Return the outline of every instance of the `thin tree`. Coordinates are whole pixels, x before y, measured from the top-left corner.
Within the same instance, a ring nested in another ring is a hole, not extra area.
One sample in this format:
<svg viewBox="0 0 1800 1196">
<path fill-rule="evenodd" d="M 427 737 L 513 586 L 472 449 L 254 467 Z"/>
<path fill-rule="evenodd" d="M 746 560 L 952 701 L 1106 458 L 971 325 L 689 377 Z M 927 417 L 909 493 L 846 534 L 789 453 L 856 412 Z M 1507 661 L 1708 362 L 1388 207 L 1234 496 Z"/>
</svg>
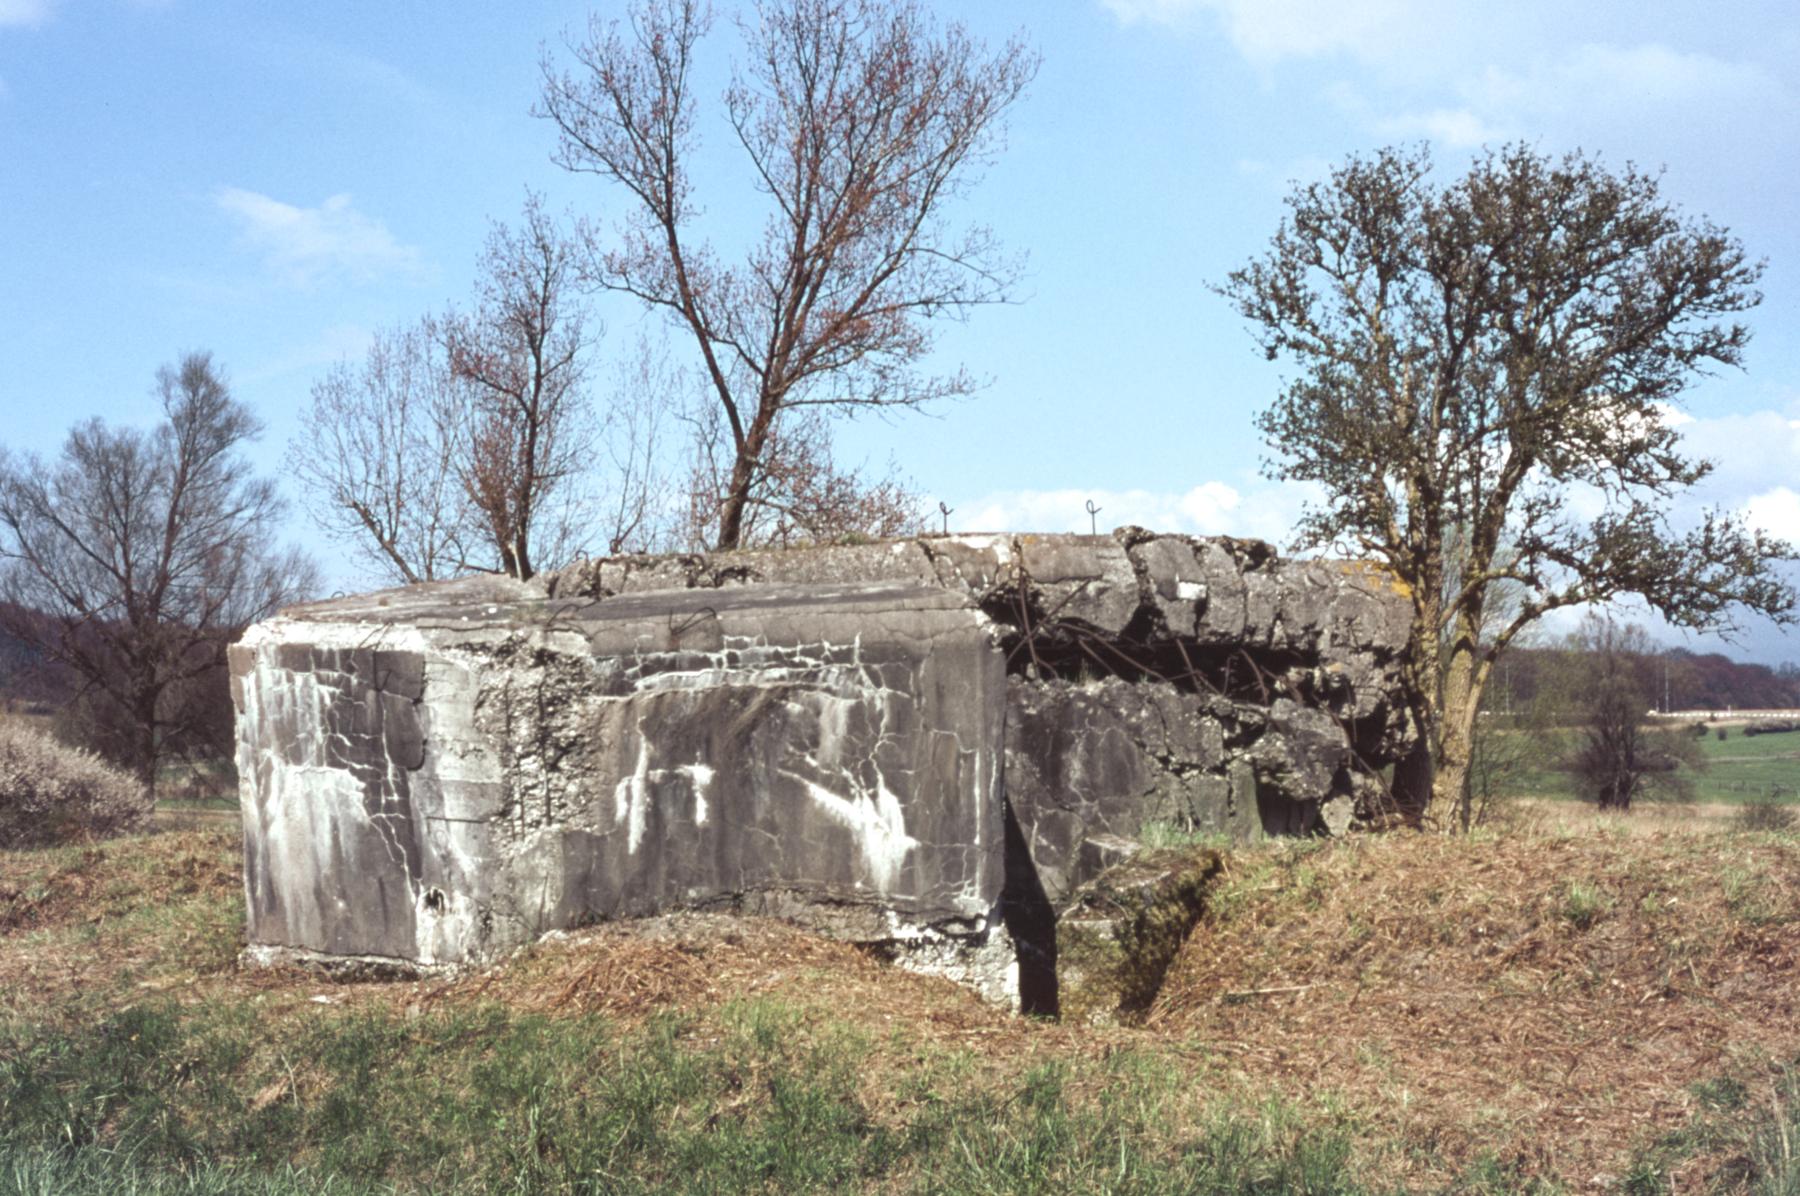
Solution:
<svg viewBox="0 0 1800 1196">
<path fill-rule="evenodd" d="M 316 523 L 351 546 L 376 574 L 408 585 L 480 570 L 524 578 L 567 561 L 594 542 L 614 552 L 658 545 L 667 537 L 666 472 L 658 447 L 670 399 L 660 391 L 648 348 L 624 370 L 603 414 L 597 416 L 587 381 L 600 335 L 575 287 L 574 249 L 534 194 L 519 227 L 493 226 L 481 259 L 473 307 L 378 335 L 361 364 L 340 363 L 317 383 L 288 458 Z"/>
<path fill-rule="evenodd" d="M 1707 513 L 1687 527 L 1671 523 L 1671 502 L 1707 475 L 1710 464 L 1683 456 L 1667 408 L 1705 368 L 1739 365 L 1749 332 L 1733 318 L 1757 304 L 1760 267 L 1721 227 L 1684 217 L 1660 196 L 1657 179 L 1628 167 L 1617 173 L 1578 153 L 1556 161 L 1517 145 L 1484 155 L 1463 178 L 1437 186 L 1426 153 L 1390 149 L 1346 162 L 1324 182 L 1298 187 L 1268 252 L 1232 274 L 1220 289 L 1250 323 L 1267 355 L 1298 370 L 1258 423 L 1277 456 L 1271 476 L 1317 483 L 1327 495 L 1298 529 L 1302 546 L 1345 545 L 1385 561 L 1414 607 L 1408 666 L 1423 747 L 1398 779 L 1400 792 L 1422 814 L 1429 800 L 1451 808 L 1464 799 L 1475 715 L 1497 655 L 1546 612 L 1635 592 L 1677 626 L 1725 627 L 1743 607 L 1791 622 L 1796 594 L 1770 568 L 1793 550 L 1727 514 Z M 1518 606 L 1487 635 L 1489 605 L 1499 586 L 1513 587 Z M 1567 500 L 1578 489 L 1601 513 L 1584 519 Z M 1465 538 L 1455 562 L 1448 547 Z"/>
<path fill-rule="evenodd" d="M 569 557 L 592 531 L 578 479 L 591 464 L 597 440 L 586 376 L 599 329 L 586 315 L 577 290 L 574 249 L 535 195 L 528 195 L 522 227 L 493 226 L 482 258 L 477 298 L 472 312 L 448 316 L 440 326 L 452 373 L 465 387 L 455 408 L 457 445 L 454 466 L 486 542 L 496 550 L 499 571 L 522 580 Z"/>
<path fill-rule="evenodd" d="M 670 368 L 665 351 L 647 336 L 640 336 L 634 352 L 618 361 L 601 420 L 601 437 L 606 467 L 597 505 L 607 555 L 673 549 L 680 543 L 680 513 L 674 509 L 677 489 L 666 455 L 667 429 L 686 381 L 680 370 Z"/>
<path fill-rule="evenodd" d="M 453 577 L 467 560 L 470 517 L 456 468 L 455 409 L 461 387 L 451 372 L 433 320 L 377 333 L 360 365 L 341 361 L 315 383 L 297 435 L 288 452 L 289 473 L 300 483 L 307 508 L 319 528 L 347 545 L 376 576 L 407 584 Z"/>
<path fill-rule="evenodd" d="M 762 462 L 746 504 L 739 545 L 784 547 L 804 543 L 828 543 L 916 534 L 925 530 L 924 499 L 891 465 L 884 474 L 867 478 L 861 470 L 839 468 L 833 460 L 831 429 L 817 412 L 807 411 L 776 429 L 763 448 Z M 694 455 L 688 477 L 688 544 L 703 547 L 714 527 L 729 477 L 729 455 L 716 406 L 706 407 L 695 419 Z"/>
<path fill-rule="evenodd" d="M 556 124 L 560 165 L 611 180 L 627 193 L 632 212 L 617 241 L 590 225 L 591 273 L 598 283 L 666 313 L 696 345 L 706 386 L 724 418 L 731 453 L 717 507 L 715 544 L 739 546 L 776 438 L 793 412 L 911 408 L 974 390 L 967 372 L 934 377 L 919 368 L 933 347 L 933 321 L 1006 298 L 1016 270 L 985 227 L 953 228 L 946 214 L 997 153 L 1006 112 L 1034 75 L 1037 59 L 1015 40 L 992 54 L 957 24 L 936 31 L 912 0 L 772 0 L 742 24 L 747 58 L 722 99 L 730 128 L 770 209 L 759 241 L 731 266 L 698 235 L 694 189 L 698 102 L 693 86 L 694 52 L 711 19 L 699 0 L 644 0 L 624 28 L 594 18 L 571 52 L 574 70 L 546 58 L 539 114 Z"/>
<path fill-rule="evenodd" d="M 220 704 L 193 700 L 192 686 L 204 677 L 213 692 L 224 686 L 225 647 L 243 628 L 302 596 L 316 584 L 315 568 L 300 553 L 270 549 L 284 509 L 270 481 L 253 477 L 240 449 L 261 430 L 253 415 L 235 399 L 208 353 L 191 353 L 157 373 L 156 387 L 165 419 L 153 432 L 110 427 L 95 418 L 74 427 L 55 462 L 28 456 L 0 458 L 0 558 L 0 617 L 8 620 L 7 630 L 74 670 L 130 729 L 127 760 L 154 793 L 158 767 L 207 712 Z M 49 619 L 10 618 L 16 611 L 37 611 Z"/>
<path fill-rule="evenodd" d="M 1577 734 L 1579 739 L 1567 764 L 1582 792 L 1604 810 L 1627 812 L 1636 798 L 1654 794 L 1677 798 L 1691 797 L 1692 784 L 1688 770 L 1704 762 L 1691 736 L 1671 729 L 1652 729 L 1648 724 L 1649 699 L 1641 683 L 1641 674 L 1656 649 L 1644 632 L 1634 625 L 1619 627 L 1609 619 L 1591 614 L 1571 639 L 1572 655 L 1582 679 L 1577 687 L 1583 712 Z"/>
</svg>

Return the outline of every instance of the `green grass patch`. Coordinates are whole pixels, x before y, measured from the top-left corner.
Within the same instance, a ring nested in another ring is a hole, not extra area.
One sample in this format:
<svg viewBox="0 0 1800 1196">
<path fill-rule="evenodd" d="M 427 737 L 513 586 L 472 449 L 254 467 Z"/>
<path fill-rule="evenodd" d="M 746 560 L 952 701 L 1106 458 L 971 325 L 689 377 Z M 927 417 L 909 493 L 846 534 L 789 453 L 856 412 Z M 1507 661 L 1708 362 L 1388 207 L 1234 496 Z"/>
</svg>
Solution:
<svg viewBox="0 0 1800 1196">
<path fill-rule="evenodd" d="M 1611 897 L 1597 885 L 1583 881 L 1571 881 L 1566 889 L 1561 910 L 1563 918 L 1579 930 L 1586 930 L 1596 923 L 1613 905 Z"/>
<path fill-rule="evenodd" d="M 1101 1062 L 1055 1061 L 974 1083 L 981 1060 L 963 1051 L 910 1050 L 898 1071 L 872 1088 L 869 1071 L 880 1049 L 858 1033 L 776 1001 L 733 1004 L 713 1019 L 671 1014 L 628 1029 L 598 1018 L 549 1019 L 490 1006 L 416 1016 L 322 1010 L 276 1023 L 250 1007 L 184 1008 L 171 1002 L 124 1010 L 90 1027 L 55 1029 L 16 1021 L 0 1026 L 0 1191 L 762 1192 L 891 1191 L 982 1193 L 1355 1192 L 1348 1131 L 1278 1103 L 1243 1108 L 1212 1101 L 1164 1061 L 1128 1053 Z"/>
<path fill-rule="evenodd" d="M 1713 731 L 1695 739 L 1706 766 L 1688 771 L 1693 784 L 1693 800 L 1706 803 L 1737 804 L 1772 801 L 1783 804 L 1800 804 L 1800 733 L 1744 737 L 1741 726 L 1731 726 L 1725 740 L 1719 740 Z M 1557 766 L 1557 761 L 1569 755 L 1576 738 L 1572 731 L 1542 733 L 1529 756 L 1531 762 L 1503 780 L 1500 797 L 1525 796 L 1573 801 L 1584 800 L 1575 789 L 1573 775 Z M 1490 733 L 1501 736 L 1523 734 L 1506 729 Z"/>
<path fill-rule="evenodd" d="M 1709 766 L 1694 775 L 1697 800 L 1737 804 L 1762 798 L 1785 803 L 1800 802 L 1800 732 L 1746 737 L 1740 727 L 1731 727 L 1723 742 L 1712 735 L 1698 741 Z"/>
<path fill-rule="evenodd" d="M 1678 1182 L 1685 1172 L 1699 1168 L 1710 1174 L 1712 1186 L 1705 1190 L 1738 1192 L 1753 1196 L 1800 1196 L 1800 1070 L 1786 1069 L 1758 1087 L 1730 1075 L 1693 1085 L 1694 1110 L 1685 1126 L 1660 1136 L 1636 1153 L 1620 1187 L 1631 1196 L 1659 1196 L 1692 1189 L 1692 1185 Z"/>
</svg>

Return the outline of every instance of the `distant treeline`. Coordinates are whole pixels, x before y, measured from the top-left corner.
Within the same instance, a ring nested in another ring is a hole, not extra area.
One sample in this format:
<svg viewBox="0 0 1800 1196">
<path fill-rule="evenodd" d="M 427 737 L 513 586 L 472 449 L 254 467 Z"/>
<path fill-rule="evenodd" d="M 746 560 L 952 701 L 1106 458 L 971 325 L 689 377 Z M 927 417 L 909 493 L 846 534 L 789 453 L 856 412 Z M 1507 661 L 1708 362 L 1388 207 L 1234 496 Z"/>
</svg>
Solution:
<svg viewBox="0 0 1800 1196">
<path fill-rule="evenodd" d="M 1626 665 L 1646 710 L 1667 708 L 1673 710 L 1714 709 L 1759 709 L 1800 707 L 1800 667 L 1787 662 L 1778 667 L 1736 662 L 1716 653 L 1698 654 L 1682 648 L 1661 652 L 1625 653 Z M 1498 663 L 1483 704 L 1487 710 L 1521 712 L 1539 704 L 1557 710 L 1581 678 L 1585 653 L 1575 648 L 1514 647 Z"/>
<path fill-rule="evenodd" d="M 80 687 L 78 678 L 67 668 L 47 658 L 31 643 L 10 633 L 7 625 L 15 620 L 39 622 L 47 629 L 53 624 L 50 619 L 27 609 L 0 602 L 0 700 L 10 705 L 48 710 L 64 706 L 74 698 Z"/>
<path fill-rule="evenodd" d="M 55 621 L 38 612 L 9 603 L 0 603 L 0 710 L 52 716 L 56 734 L 66 742 L 92 750 L 118 765 L 128 767 L 133 761 L 132 720 L 96 687 L 86 686 L 76 671 L 42 653 L 28 638 L 31 633 L 44 638 L 57 633 Z M 222 663 L 202 668 L 168 690 L 166 701 L 183 712 L 182 724 L 167 737 L 168 751 L 193 758 L 215 759 L 229 755 L 233 749 L 234 719 L 227 672 Z M 76 635 L 81 648 L 97 659 L 104 656 L 104 645 L 97 636 Z"/>
</svg>

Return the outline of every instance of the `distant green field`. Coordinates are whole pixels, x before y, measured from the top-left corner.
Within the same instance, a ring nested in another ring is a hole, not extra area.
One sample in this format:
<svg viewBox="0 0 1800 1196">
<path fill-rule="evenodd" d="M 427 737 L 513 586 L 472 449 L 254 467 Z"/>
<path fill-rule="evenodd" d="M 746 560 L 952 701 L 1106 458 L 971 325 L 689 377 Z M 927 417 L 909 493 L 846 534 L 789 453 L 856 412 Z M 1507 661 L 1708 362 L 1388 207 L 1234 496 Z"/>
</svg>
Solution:
<svg viewBox="0 0 1800 1196">
<path fill-rule="evenodd" d="M 1725 740 L 1718 739 L 1714 729 L 1698 741 L 1706 766 L 1692 773 L 1696 801 L 1733 804 L 1771 798 L 1786 803 L 1800 803 L 1800 732 L 1745 737 L 1742 725 L 1730 725 Z M 1574 735 L 1566 731 L 1546 740 L 1533 753 L 1534 761 L 1503 785 L 1504 795 L 1578 800 L 1570 774 L 1554 766 L 1556 760 L 1566 755 Z"/>
<path fill-rule="evenodd" d="M 1702 744 L 1709 767 L 1695 776 L 1696 789 L 1700 800 L 1716 802 L 1738 802 L 1772 795 L 1784 801 L 1800 801 L 1800 732 L 1744 737 L 1741 727 L 1730 727 L 1723 742 L 1710 733 Z"/>
</svg>

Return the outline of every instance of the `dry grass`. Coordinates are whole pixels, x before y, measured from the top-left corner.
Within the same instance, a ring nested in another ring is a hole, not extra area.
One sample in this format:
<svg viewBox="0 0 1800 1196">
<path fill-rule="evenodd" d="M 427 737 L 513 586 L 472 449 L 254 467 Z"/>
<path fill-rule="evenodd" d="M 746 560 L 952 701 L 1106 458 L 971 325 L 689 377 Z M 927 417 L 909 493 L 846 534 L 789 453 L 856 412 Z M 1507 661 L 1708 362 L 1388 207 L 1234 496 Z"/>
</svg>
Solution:
<svg viewBox="0 0 1800 1196">
<path fill-rule="evenodd" d="M 1607 1186 L 1650 1134 L 1679 1127 L 1695 1109 L 1689 1087 L 1725 1074 L 1751 1075 L 1800 1054 L 1800 935 L 1800 849 L 1793 841 L 1650 831 L 1631 834 L 1531 834 L 1501 839 L 1402 837 L 1351 842 L 1316 851 L 1279 851 L 1239 865 L 1212 918 L 1185 945 L 1150 1021 L 1148 1032 L 1219 1045 L 1232 1059 L 1231 1076 L 1248 1089 L 1300 1095 L 1325 1090 L 1388 1127 L 1402 1147 L 1454 1164 L 1488 1152 L 1528 1174 L 1554 1174 L 1578 1186 Z"/>
<path fill-rule="evenodd" d="M 1496 1157 L 1511 1175 L 1554 1177 L 1578 1189 L 1611 1187 L 1641 1147 L 1695 1113 L 1695 1086 L 1727 1075 L 1755 1088 L 1800 1054 L 1800 844 L 1794 837 L 1674 831 L 1633 818 L 1624 830 L 1597 823 L 1577 830 L 1540 818 L 1501 837 L 1393 836 L 1328 844 L 1278 845 L 1239 854 L 1214 897 L 1208 918 L 1184 947 L 1143 1029 L 1052 1025 L 1006 1015 L 949 982 L 909 974 L 857 950 L 772 921 L 692 915 L 593 928 L 549 940 L 486 972 L 448 980 L 344 985 L 296 970 L 240 971 L 241 898 L 235 834 L 211 829 L 164 833 L 84 849 L 0 854 L 0 1015 L 77 1018 L 167 992 L 186 1003 L 253 1003 L 269 1024 L 336 1005 L 406 1015 L 500 1005 L 559 1018 L 599 1014 L 629 1026 L 670 1010 L 692 1015 L 701 1041 L 740 998 L 774 998 L 803 1012 L 803 1033 L 854 1033 L 871 1044 L 856 1085 L 873 1116 L 901 1123 L 920 1096 L 903 1079 L 922 1057 L 969 1056 L 966 1084 L 1002 1089 L 1041 1064 L 1078 1063 L 1071 1084 L 1104 1085 L 1109 1059 L 1141 1055 L 1182 1073 L 1194 1089 L 1258 1100 L 1271 1093 L 1359 1128 L 1358 1166 L 1411 1187 L 1440 1187 L 1482 1157 Z M 1680 1191 L 1723 1163 L 1702 1153 L 1681 1162 Z"/>
<path fill-rule="evenodd" d="M 148 992 L 213 982 L 229 974 L 242 939 L 241 871 L 238 834 L 213 831 L 141 835 L 92 846 L 0 853 L 0 1015 L 41 1016 L 77 1013 L 90 1004 L 112 1007 Z"/>
</svg>

